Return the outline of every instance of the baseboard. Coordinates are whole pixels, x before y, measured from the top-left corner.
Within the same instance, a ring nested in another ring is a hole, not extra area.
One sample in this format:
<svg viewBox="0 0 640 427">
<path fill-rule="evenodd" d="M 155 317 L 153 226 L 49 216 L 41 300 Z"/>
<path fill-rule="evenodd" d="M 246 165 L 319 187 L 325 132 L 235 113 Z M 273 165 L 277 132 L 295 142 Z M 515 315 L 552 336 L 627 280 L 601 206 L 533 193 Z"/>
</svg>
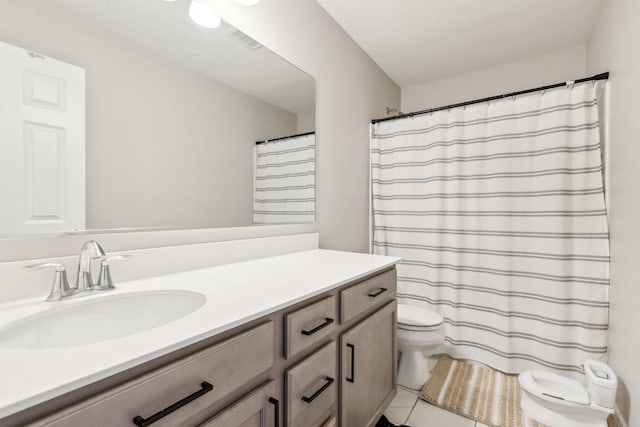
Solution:
<svg viewBox="0 0 640 427">
<path fill-rule="evenodd" d="M 614 410 L 614 414 L 619 427 L 628 427 L 628 425 L 626 421 L 622 415 L 617 405 L 615 405 Z"/>
</svg>

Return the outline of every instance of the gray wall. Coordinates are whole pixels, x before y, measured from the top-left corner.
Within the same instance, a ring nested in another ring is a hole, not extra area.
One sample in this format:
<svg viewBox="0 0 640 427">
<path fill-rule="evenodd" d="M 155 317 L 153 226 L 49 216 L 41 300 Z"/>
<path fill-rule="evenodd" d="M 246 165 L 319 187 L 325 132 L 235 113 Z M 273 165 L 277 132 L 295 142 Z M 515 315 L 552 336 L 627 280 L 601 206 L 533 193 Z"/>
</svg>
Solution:
<svg viewBox="0 0 640 427">
<path fill-rule="evenodd" d="M 578 78 L 586 77 L 586 50 L 584 46 L 579 46 L 574 48 L 564 50 L 545 55 L 483 69 L 461 75 L 449 77 L 440 80 L 402 88 L 402 104 L 401 109 L 404 113 L 431 108 L 518 91 Z"/>
<path fill-rule="evenodd" d="M 316 79 L 316 121 L 318 165 L 317 221 L 320 234 L 320 246 L 324 248 L 368 252 L 369 219 L 369 123 L 372 118 L 385 116 L 385 106 L 397 106 L 400 102 L 400 90 L 314 0 L 266 0 L 253 7 L 242 7 L 229 0 L 209 0 L 224 19 L 311 75 Z"/>
<path fill-rule="evenodd" d="M 315 112 L 316 114 L 315 108 L 311 109 L 311 110 L 298 113 L 297 118 L 297 133 L 304 133 L 311 132 L 315 131 L 316 127 L 315 122 Z"/>
<path fill-rule="evenodd" d="M 253 149 L 256 140 L 297 133 L 297 116 L 190 71 L 72 19 L 40 9 L 36 13 L 27 2 L 4 1 L 0 15 L 0 40 L 85 68 L 87 81 L 87 229 L 176 226 L 196 228 L 250 225 L 252 221 Z"/>
<path fill-rule="evenodd" d="M 637 214 L 640 210 L 640 106 L 640 57 L 637 52 L 640 39 L 640 3 L 636 0 L 604 1 L 597 25 L 589 40 L 588 49 L 588 69 L 591 74 L 610 70 L 610 139 L 609 144 L 610 166 L 610 236 L 611 264 L 609 362 L 619 379 L 617 403 L 622 414 L 631 427 L 640 426 L 640 341 L 638 337 L 640 289 L 640 218 Z"/>
</svg>

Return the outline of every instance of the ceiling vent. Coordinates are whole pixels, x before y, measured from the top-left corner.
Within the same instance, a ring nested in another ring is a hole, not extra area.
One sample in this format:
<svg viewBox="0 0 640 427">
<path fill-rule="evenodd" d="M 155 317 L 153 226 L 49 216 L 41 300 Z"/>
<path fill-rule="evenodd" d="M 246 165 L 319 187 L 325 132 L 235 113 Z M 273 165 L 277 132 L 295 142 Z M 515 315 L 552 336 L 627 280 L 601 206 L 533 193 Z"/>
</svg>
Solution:
<svg viewBox="0 0 640 427">
<path fill-rule="evenodd" d="M 263 47 L 260 43 L 255 40 L 236 28 L 230 25 L 225 23 L 223 30 L 222 31 L 234 40 L 250 50 L 255 50 L 259 49 Z"/>
</svg>

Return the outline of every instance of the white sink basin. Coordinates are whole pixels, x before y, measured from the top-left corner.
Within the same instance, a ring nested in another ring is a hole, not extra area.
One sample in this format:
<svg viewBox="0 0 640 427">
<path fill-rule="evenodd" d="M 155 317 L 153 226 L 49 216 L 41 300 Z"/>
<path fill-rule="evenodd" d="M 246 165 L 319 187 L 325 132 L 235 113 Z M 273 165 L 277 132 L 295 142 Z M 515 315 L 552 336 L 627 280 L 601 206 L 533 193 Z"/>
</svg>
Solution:
<svg viewBox="0 0 640 427">
<path fill-rule="evenodd" d="M 61 305 L 18 320 L 0 329 L 0 347 L 18 349 L 43 349 L 67 347 L 101 342 L 118 338 L 148 330 L 177 320 L 197 310 L 205 304 L 207 297 L 197 292 L 175 290 L 151 291 L 108 296 L 86 301 L 78 300 L 70 304 L 60 303 Z"/>
</svg>

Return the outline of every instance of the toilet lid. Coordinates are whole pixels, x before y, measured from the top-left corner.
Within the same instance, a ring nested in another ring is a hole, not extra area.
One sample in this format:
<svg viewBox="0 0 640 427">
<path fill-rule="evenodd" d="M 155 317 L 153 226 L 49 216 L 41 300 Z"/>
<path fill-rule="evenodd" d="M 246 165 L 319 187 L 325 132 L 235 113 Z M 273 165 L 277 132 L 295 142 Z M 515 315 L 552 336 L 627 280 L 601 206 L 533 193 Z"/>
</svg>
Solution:
<svg viewBox="0 0 640 427">
<path fill-rule="evenodd" d="M 558 404 L 562 404 L 571 406 L 582 405 L 590 405 L 590 400 L 589 395 L 581 383 L 575 380 L 547 371 L 536 370 L 523 372 L 518 378 L 521 385 L 525 391 L 534 395 L 539 398 Z"/>
<path fill-rule="evenodd" d="M 425 308 L 404 304 L 398 304 L 397 312 L 398 324 L 419 329 L 428 329 L 436 327 L 443 323 L 443 316 L 436 312 Z"/>
</svg>

